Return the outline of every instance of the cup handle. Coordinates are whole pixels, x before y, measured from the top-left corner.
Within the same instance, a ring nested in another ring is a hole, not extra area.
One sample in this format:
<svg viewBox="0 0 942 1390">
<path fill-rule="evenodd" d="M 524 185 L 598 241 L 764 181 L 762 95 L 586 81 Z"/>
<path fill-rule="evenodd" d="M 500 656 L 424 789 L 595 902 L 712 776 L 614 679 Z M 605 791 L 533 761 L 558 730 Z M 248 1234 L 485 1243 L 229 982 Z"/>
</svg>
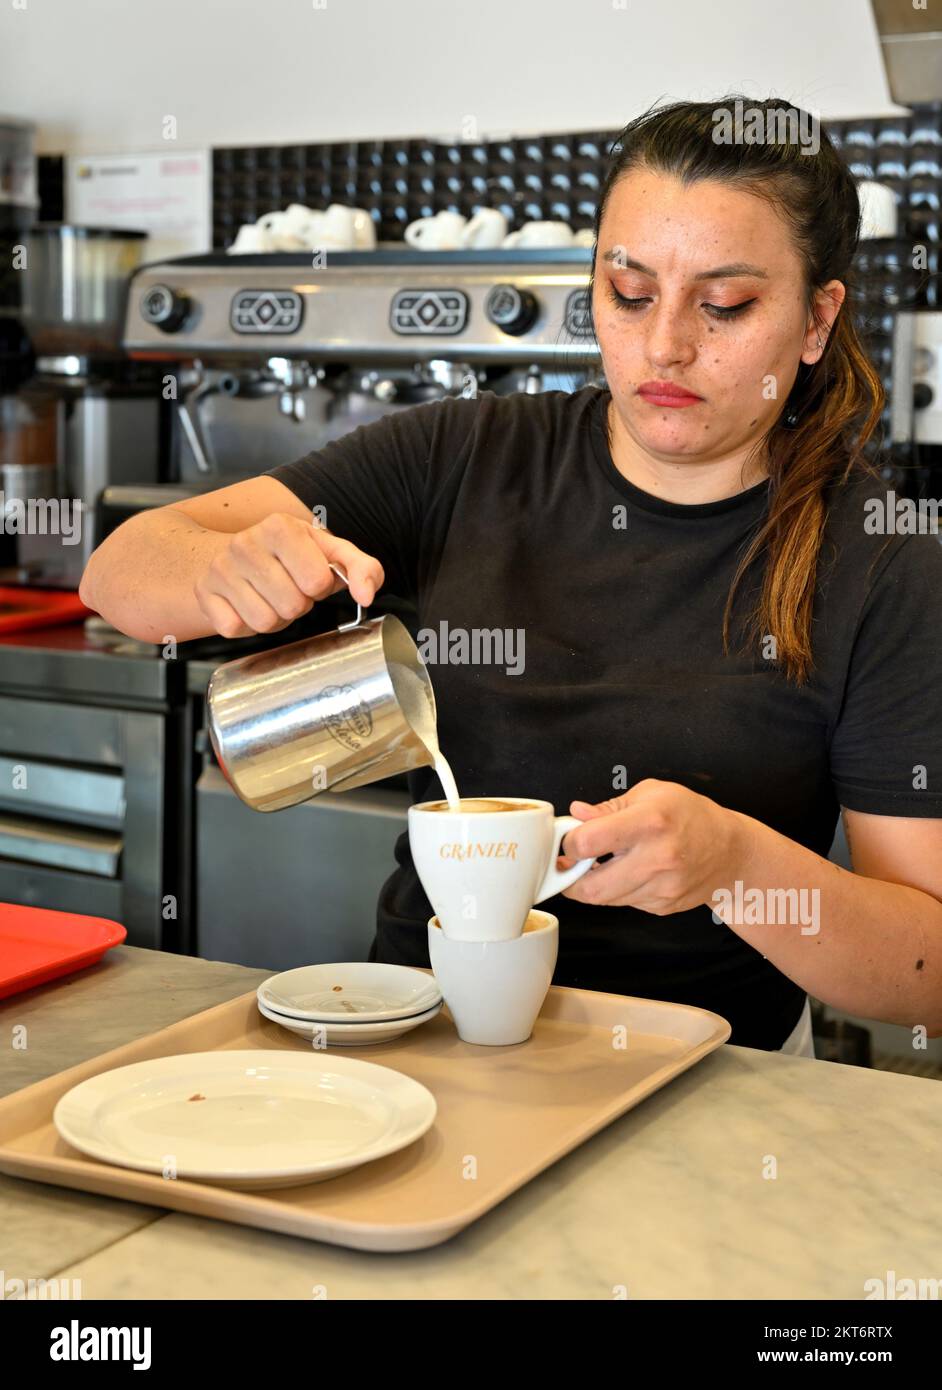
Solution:
<svg viewBox="0 0 942 1390">
<path fill-rule="evenodd" d="M 539 889 L 534 903 L 539 903 L 560 892 L 585 874 L 595 862 L 594 856 L 579 861 L 568 870 L 560 871 L 555 868 L 555 861 L 560 853 L 561 842 L 567 832 L 580 826 L 585 823 L 572 816 L 554 817 L 554 847 L 546 874 Z"/>
</svg>

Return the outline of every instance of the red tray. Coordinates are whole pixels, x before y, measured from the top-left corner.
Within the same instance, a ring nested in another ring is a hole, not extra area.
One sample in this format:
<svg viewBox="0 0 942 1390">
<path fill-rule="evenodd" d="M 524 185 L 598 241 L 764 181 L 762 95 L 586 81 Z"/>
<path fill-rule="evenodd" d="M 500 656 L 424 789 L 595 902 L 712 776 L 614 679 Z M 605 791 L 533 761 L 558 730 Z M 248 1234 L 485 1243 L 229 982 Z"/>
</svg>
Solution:
<svg viewBox="0 0 942 1390">
<path fill-rule="evenodd" d="M 10 587 L 0 586 L 0 635 L 16 631 L 77 621 L 86 618 L 92 611 L 79 598 L 74 590 L 44 590 L 26 587 Z"/>
<path fill-rule="evenodd" d="M 122 925 L 108 919 L 12 904 L 0 904 L 0 999 L 96 963 L 108 949 L 123 942 L 128 934 Z"/>
</svg>

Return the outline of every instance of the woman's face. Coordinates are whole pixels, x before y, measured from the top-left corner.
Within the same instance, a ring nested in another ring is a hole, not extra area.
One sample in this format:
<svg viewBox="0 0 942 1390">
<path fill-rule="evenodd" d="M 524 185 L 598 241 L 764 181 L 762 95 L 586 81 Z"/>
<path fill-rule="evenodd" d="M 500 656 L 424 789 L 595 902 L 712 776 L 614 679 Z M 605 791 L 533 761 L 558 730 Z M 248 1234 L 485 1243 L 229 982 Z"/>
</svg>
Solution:
<svg viewBox="0 0 942 1390">
<path fill-rule="evenodd" d="M 844 286 L 834 280 L 817 297 L 823 328 L 809 325 L 801 264 L 785 223 L 768 201 L 709 179 L 685 187 L 674 177 L 639 169 L 624 175 L 612 189 L 599 230 L 593 294 L 593 314 L 606 378 L 621 425 L 646 453 L 667 463 L 721 458 L 742 450 L 766 434 L 784 406 L 801 362 L 815 362 L 844 295 Z M 665 383 L 693 394 L 673 404 L 657 386 Z"/>
</svg>

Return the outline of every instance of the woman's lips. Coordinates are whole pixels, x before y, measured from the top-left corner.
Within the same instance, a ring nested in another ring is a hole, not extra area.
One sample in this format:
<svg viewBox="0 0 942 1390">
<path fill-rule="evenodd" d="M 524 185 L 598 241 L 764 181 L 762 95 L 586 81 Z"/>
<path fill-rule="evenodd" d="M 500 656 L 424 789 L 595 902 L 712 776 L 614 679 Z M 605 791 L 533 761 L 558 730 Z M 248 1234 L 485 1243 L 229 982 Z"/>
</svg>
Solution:
<svg viewBox="0 0 942 1390">
<path fill-rule="evenodd" d="M 638 389 L 638 394 L 646 401 L 657 406 L 664 406 L 674 408 L 689 406 L 699 403 L 703 398 L 673 383 L 661 381 L 649 381 L 641 384 Z"/>
</svg>

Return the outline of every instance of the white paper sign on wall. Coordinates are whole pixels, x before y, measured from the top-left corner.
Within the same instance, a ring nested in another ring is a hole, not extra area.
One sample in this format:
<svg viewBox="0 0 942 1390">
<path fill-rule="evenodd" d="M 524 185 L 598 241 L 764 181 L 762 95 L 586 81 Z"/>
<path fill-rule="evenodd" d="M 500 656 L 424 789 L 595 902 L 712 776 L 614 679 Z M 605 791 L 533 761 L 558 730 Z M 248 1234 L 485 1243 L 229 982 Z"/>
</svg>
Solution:
<svg viewBox="0 0 942 1390">
<path fill-rule="evenodd" d="M 151 235 L 144 257 L 149 261 L 210 250 L 212 238 L 211 213 L 211 163 L 209 150 L 68 157 L 66 161 L 65 220 L 82 225 L 145 230 Z"/>
</svg>

